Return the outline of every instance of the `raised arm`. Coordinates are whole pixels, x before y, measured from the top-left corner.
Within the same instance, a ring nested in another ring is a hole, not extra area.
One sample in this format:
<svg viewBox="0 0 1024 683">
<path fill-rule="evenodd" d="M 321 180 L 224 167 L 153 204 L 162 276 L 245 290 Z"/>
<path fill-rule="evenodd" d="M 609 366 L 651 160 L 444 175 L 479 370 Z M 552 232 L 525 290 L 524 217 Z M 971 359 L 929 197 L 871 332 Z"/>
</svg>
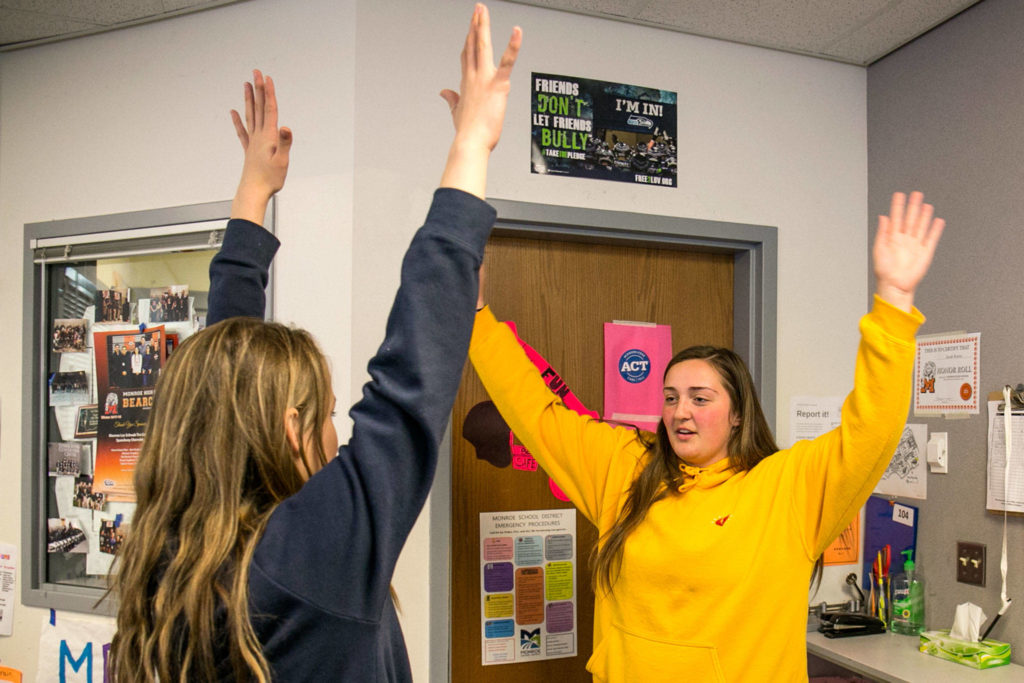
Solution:
<svg viewBox="0 0 1024 683">
<path fill-rule="evenodd" d="M 495 214 L 493 209 L 481 201 L 485 195 L 487 163 L 501 133 L 510 85 L 509 79 L 521 42 L 521 30 L 516 26 L 497 68 L 493 62 L 489 14 L 485 5 L 476 4 L 461 56 L 462 74 L 459 94 L 447 89 L 442 93 L 451 108 L 455 131 L 440 184 L 425 225 L 417 232 L 403 262 L 401 284 L 390 314 L 385 339 L 369 366 L 372 381 L 364 387 L 364 399 L 353 407 L 353 457 L 364 460 L 365 472 L 379 477 L 393 489 L 385 502 L 394 524 L 393 562 L 430 489 L 439 445 L 445 431 L 461 377 L 472 330 L 478 284 L 478 272 Z M 387 453 L 373 452 L 383 442 L 388 444 Z M 386 470 L 381 468 L 380 457 L 391 461 Z"/>
<path fill-rule="evenodd" d="M 232 204 L 231 215 L 220 251 L 211 262 L 207 323 L 211 325 L 226 318 L 238 316 L 263 317 L 265 309 L 265 289 L 268 281 L 270 264 L 279 245 L 278 240 L 261 226 L 271 197 L 283 187 L 288 171 L 292 134 L 288 128 L 278 126 L 278 110 L 274 81 L 257 70 L 253 70 L 253 83 L 244 85 L 245 119 L 234 109 L 231 114 L 236 134 L 243 148 L 244 158 L 242 173 Z"/>
<path fill-rule="evenodd" d="M 283 187 L 288 172 L 292 133 L 288 127 L 278 127 L 278 109 L 275 86 L 271 76 L 264 77 L 259 70 L 253 70 L 253 84 L 246 82 L 244 86 L 245 116 L 244 124 L 238 110 L 231 110 L 231 117 L 244 153 L 244 160 L 241 178 L 232 205 L 231 218 L 241 218 L 262 225 L 269 199 Z"/>
<path fill-rule="evenodd" d="M 840 427 L 810 442 L 801 442 L 792 449 L 802 470 L 799 489 L 793 494 L 798 520 L 811 525 L 807 528 L 810 554 L 820 553 L 857 513 L 885 471 L 902 434 L 911 399 L 911 377 L 915 354 L 914 336 L 924 317 L 913 307 L 914 293 L 931 264 L 945 221 L 933 217 L 933 206 L 924 203 L 921 192 L 912 192 L 909 198 L 901 192 L 893 194 L 890 216 L 881 216 L 873 250 L 874 271 L 877 278 L 877 295 L 871 312 L 861 319 L 861 338 L 855 370 L 854 388 L 843 404 Z"/>
<path fill-rule="evenodd" d="M 456 132 L 439 187 L 460 189 L 484 200 L 489 156 L 500 138 L 510 85 L 511 72 L 516 60 L 522 39 L 521 28 L 515 27 L 498 66 L 494 66 L 489 14 L 485 5 L 476 4 L 461 56 L 462 76 L 460 88 L 461 93 L 446 89 L 440 93 L 449 105 Z"/>
<path fill-rule="evenodd" d="M 486 391 L 513 432 L 523 443 L 545 471 L 590 521 L 601 528 L 610 521 L 606 515 L 617 512 L 622 492 L 620 482 L 628 480 L 644 455 L 644 448 L 633 429 L 613 426 L 578 413 L 567 407 L 558 395 L 551 391 L 509 327 L 497 321 L 490 309 L 483 307 L 481 295 L 470 347 L 470 359 Z"/>
<path fill-rule="evenodd" d="M 375 620 L 389 596 L 388 588 L 396 561 L 432 485 L 439 449 L 461 377 L 473 324 L 477 291 L 477 273 L 496 212 L 482 200 L 488 156 L 499 136 L 508 92 L 508 76 L 519 45 L 520 31 L 514 31 L 501 68 L 486 68 L 490 50 L 471 50 L 471 45 L 490 45 L 486 7 L 476 5 L 463 56 L 461 95 L 445 97 L 453 105 L 456 132 L 442 181 L 424 224 L 416 233 L 402 263 L 400 285 L 389 315 L 384 340 L 369 365 L 370 381 L 364 385 L 361 399 L 350 411 L 353 423 L 351 440 L 325 468 L 309 479 L 300 492 L 282 504 L 268 523 L 262 547 L 284 546 L 286 556 L 316 558 L 299 566 L 266 567 L 277 582 L 289 587 L 302 587 L 303 597 L 329 607 L 334 613 Z M 338 584 L 366 587 L 360 594 L 338 590 Z M 295 529 L 323 529 L 320 536 L 293 533 Z"/>
</svg>

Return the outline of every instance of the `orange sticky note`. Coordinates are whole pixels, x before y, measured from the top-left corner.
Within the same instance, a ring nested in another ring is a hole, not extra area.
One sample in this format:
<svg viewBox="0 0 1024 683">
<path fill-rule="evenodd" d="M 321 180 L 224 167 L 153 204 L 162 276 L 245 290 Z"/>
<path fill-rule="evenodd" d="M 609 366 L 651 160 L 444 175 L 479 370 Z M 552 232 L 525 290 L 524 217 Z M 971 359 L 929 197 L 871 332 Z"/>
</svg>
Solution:
<svg viewBox="0 0 1024 683">
<path fill-rule="evenodd" d="M 0 681 L 3 681 L 13 683 L 22 683 L 22 672 L 18 670 L 8 667 L 0 666 Z"/>
</svg>

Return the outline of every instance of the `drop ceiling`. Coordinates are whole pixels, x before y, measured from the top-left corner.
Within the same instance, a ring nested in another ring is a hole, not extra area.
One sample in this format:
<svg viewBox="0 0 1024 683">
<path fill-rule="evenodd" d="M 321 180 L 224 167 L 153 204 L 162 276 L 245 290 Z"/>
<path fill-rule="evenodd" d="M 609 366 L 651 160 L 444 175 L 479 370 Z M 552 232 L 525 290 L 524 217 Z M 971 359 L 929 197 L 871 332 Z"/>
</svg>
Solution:
<svg viewBox="0 0 1024 683">
<path fill-rule="evenodd" d="M 978 0 L 511 0 L 523 4 L 598 17 L 769 48 L 863 66 L 867 66 L 978 2 Z M 156 21 L 240 1 L 231 0 L 0 0 L 0 52 Z"/>
</svg>

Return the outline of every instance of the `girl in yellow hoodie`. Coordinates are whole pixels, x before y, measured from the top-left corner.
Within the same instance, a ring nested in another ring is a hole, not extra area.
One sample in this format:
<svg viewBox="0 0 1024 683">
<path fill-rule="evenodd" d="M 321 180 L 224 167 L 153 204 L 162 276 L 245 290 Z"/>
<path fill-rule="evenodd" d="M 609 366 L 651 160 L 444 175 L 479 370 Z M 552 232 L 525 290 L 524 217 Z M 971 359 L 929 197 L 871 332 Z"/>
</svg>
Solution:
<svg viewBox="0 0 1024 683">
<path fill-rule="evenodd" d="M 885 469 L 898 442 L 909 407 L 916 331 L 925 318 L 913 306 L 914 291 L 929 267 L 944 225 L 918 193 L 894 193 L 890 215 L 880 217 L 873 255 L 877 287 L 872 310 L 861 319 L 854 388 L 843 404 L 841 426 L 822 436 L 779 451 L 763 416 L 747 366 L 730 349 L 692 346 L 673 357 L 665 374 L 662 420 L 655 435 L 600 422 L 568 410 L 547 387 L 507 326 L 499 323 L 481 298 L 469 355 L 490 396 L 513 431 L 578 508 L 598 529 L 594 650 L 587 667 L 597 681 L 806 681 L 806 592 L 812 569 L 826 547 L 859 511 Z"/>
</svg>

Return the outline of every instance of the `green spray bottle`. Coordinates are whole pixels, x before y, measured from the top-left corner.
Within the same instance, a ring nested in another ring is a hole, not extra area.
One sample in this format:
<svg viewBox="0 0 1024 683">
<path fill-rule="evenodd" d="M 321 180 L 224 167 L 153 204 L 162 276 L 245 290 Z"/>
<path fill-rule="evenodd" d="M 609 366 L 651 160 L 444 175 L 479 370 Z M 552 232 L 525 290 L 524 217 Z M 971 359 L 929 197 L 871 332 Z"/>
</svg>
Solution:
<svg viewBox="0 0 1024 683">
<path fill-rule="evenodd" d="M 909 635 L 919 635 L 924 629 L 924 586 L 918 572 L 915 571 L 915 564 L 912 558 L 913 550 L 909 549 L 901 552 L 907 557 L 904 563 L 904 572 L 897 575 L 892 583 L 892 612 L 890 628 L 893 632 Z"/>
</svg>

